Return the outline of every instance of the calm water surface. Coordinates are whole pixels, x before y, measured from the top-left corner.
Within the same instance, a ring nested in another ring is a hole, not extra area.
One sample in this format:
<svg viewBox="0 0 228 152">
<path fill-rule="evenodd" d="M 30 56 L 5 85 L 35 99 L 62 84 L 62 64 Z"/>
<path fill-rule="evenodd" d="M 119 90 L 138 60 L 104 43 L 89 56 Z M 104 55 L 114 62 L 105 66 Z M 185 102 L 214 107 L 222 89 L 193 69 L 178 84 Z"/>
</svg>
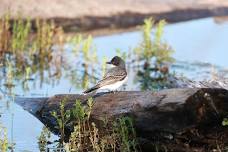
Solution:
<svg viewBox="0 0 228 152">
<path fill-rule="evenodd" d="M 227 44 L 228 36 L 228 23 L 216 24 L 212 18 L 206 18 L 208 19 L 203 19 L 168 25 L 165 27 L 163 39 L 176 51 L 173 55 L 177 62 L 173 64 L 171 70 L 184 75 L 192 79 L 198 80 L 208 78 L 211 74 L 212 71 L 216 71 L 218 74 L 227 75 L 228 71 L 228 42 Z M 5 97 L 0 103 L 0 111 L 2 114 L 0 118 L 0 122 L 8 129 L 8 134 L 10 141 L 16 142 L 16 152 L 27 151 L 35 152 L 38 151 L 37 137 L 39 136 L 43 126 L 41 122 L 17 105 L 12 102 L 6 102 L 10 100 Z M 104 56 L 110 58 L 116 54 L 116 49 L 128 51 L 128 50 L 137 46 L 142 38 L 141 33 L 136 31 L 136 32 L 125 33 L 108 36 L 98 37 L 93 40 L 98 51 L 98 56 L 100 60 Z M 19 96 L 33 97 L 42 96 L 49 96 L 60 93 L 79 93 L 82 91 L 75 87 L 63 76 L 56 85 L 49 84 L 45 84 L 41 87 L 37 87 L 27 92 L 24 92 L 21 86 L 16 86 L 14 90 L 15 94 Z M 134 88 L 129 81 L 128 89 Z M 65 46 L 69 53 L 71 47 Z M 53 135 L 52 140 L 57 139 L 57 137 Z M 71 54 L 69 54 L 69 61 L 74 59 L 70 58 Z M 39 86 L 39 81 L 37 81 L 37 86 Z M 130 75 L 130 81 L 133 79 Z M 75 63 L 75 68 L 78 68 Z"/>
</svg>

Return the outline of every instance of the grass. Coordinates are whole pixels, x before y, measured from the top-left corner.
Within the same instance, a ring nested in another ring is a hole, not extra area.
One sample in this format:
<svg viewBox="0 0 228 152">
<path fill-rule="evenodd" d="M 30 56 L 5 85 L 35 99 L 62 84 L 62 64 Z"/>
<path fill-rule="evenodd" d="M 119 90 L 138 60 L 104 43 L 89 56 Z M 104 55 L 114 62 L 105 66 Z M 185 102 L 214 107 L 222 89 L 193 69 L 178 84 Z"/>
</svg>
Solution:
<svg viewBox="0 0 228 152">
<path fill-rule="evenodd" d="M 73 50 L 77 58 L 80 58 L 81 64 L 80 73 L 82 73 L 82 77 L 81 75 L 80 78 L 83 78 L 79 80 L 80 84 L 78 86 L 81 88 L 87 88 L 89 87 L 89 83 L 95 83 L 96 81 L 96 79 L 94 77 L 96 71 L 95 70 L 96 63 L 98 63 L 97 58 L 97 51 L 94 45 L 93 44 L 93 39 L 91 35 L 85 38 L 80 34 L 78 34 L 71 38 L 69 41 L 74 47 Z M 81 74 L 76 74 L 79 75 Z"/>
<path fill-rule="evenodd" d="M 59 130 L 60 134 L 60 143 L 61 145 L 59 146 L 62 146 L 64 142 L 65 136 L 65 127 L 70 119 L 70 110 L 65 110 L 65 105 L 66 99 L 65 99 L 61 101 L 60 106 L 60 114 L 57 114 L 56 111 L 54 111 L 52 112 L 52 116 L 55 117 L 56 121 L 57 119 L 57 126 Z"/>
<path fill-rule="evenodd" d="M 62 51 L 62 55 L 64 52 L 63 46 L 66 41 L 63 35 L 61 28 L 55 26 L 52 22 L 48 22 L 44 20 L 37 19 L 33 27 L 30 19 L 23 19 L 19 17 L 12 22 L 10 22 L 10 15 L 8 14 L 0 19 L 0 65 L 7 68 L 7 65 L 9 61 L 12 66 L 12 71 L 14 76 L 14 80 L 20 81 L 24 89 L 29 90 L 28 85 L 24 82 L 31 81 L 33 77 L 39 76 L 41 83 L 45 82 L 45 79 L 51 78 L 56 75 L 55 79 L 58 79 L 60 74 L 63 62 L 61 60 L 57 60 L 60 62 L 56 62 L 55 53 L 53 52 L 59 52 L 53 50 L 54 46 L 58 46 L 58 49 Z M 57 63 L 59 64 L 53 64 L 53 62 Z M 25 84 L 28 86 L 23 86 Z"/>
<path fill-rule="evenodd" d="M 9 49 L 10 51 L 10 22 L 9 24 L 10 15 L 8 14 L 6 14 L 2 19 L 0 22 L 0 55 L 1 59 L 3 59 L 2 57 L 4 53 L 8 51 Z"/>
<path fill-rule="evenodd" d="M 13 152 L 14 150 L 15 143 L 11 143 L 8 138 L 8 134 L 6 126 L 5 128 L 0 122 L 0 151 L 3 152 L 9 152 L 9 151 Z"/>
<path fill-rule="evenodd" d="M 1 152 L 7 152 L 9 147 L 9 144 L 7 134 L 7 129 L 5 127 L 1 126 L 0 127 L 0 148 Z"/>
<path fill-rule="evenodd" d="M 173 52 L 173 51 L 166 43 L 162 41 L 163 31 L 165 23 L 165 21 L 163 20 L 159 21 L 157 25 L 156 26 L 154 22 L 151 17 L 148 19 L 144 20 L 144 24 L 142 27 L 142 41 L 139 45 L 139 46 L 134 49 L 135 53 L 137 54 L 137 58 L 140 60 L 145 60 L 149 62 L 153 57 L 154 59 L 154 64 L 157 66 L 159 66 L 165 62 L 173 62 L 174 60 L 171 56 L 171 55 Z M 153 27 L 156 27 L 155 32 L 152 31 Z M 154 32 L 153 33 L 153 34 L 150 33 Z"/>
<path fill-rule="evenodd" d="M 170 75 L 169 70 L 169 66 L 174 60 L 171 55 L 174 51 L 166 43 L 162 41 L 163 30 L 164 28 L 165 22 L 166 21 L 162 20 L 156 25 L 154 22 L 151 18 L 144 20 L 144 24 L 142 27 L 142 37 L 143 39 L 139 46 L 134 49 L 134 53 L 136 54 L 136 59 L 141 62 L 143 62 L 143 69 L 138 70 L 137 79 L 137 81 L 139 81 L 141 88 L 141 90 L 154 90 L 161 89 L 169 87 L 169 83 L 167 79 Z M 156 27 L 154 32 L 153 27 Z"/>
<path fill-rule="evenodd" d="M 18 18 L 18 19 L 14 21 L 12 34 L 11 35 L 11 41 L 12 45 L 11 48 L 13 53 L 18 55 L 17 58 L 19 58 L 23 57 L 23 54 L 20 54 L 27 49 L 29 37 L 29 34 L 31 30 L 31 24 L 30 19 L 26 19 L 28 20 L 25 22 L 23 22 L 21 18 Z"/>
<path fill-rule="evenodd" d="M 97 56 L 97 51 L 94 45 L 92 36 L 83 37 L 82 35 L 78 34 L 72 37 L 65 37 L 64 32 L 61 27 L 57 27 L 53 22 L 48 22 L 44 20 L 37 19 L 33 25 L 29 18 L 25 20 L 19 17 L 10 25 L 10 15 L 6 14 L 0 21 L 0 57 L 4 60 L 0 60 L 0 65 L 6 66 L 7 62 L 7 59 L 10 60 L 13 70 L 14 79 L 21 80 L 21 84 L 26 92 L 30 89 L 28 83 L 38 77 L 40 80 L 40 87 L 42 87 L 43 83 L 48 83 L 59 80 L 63 75 L 62 70 L 66 70 L 65 74 L 76 87 L 85 89 L 97 81 L 96 76 L 104 74 L 106 66 L 102 61 L 102 73 L 98 73 L 96 69 L 98 65 Z M 132 58 L 134 60 L 144 61 L 144 70 L 138 70 L 138 77 L 137 81 L 141 84 L 141 89 L 143 90 L 166 87 L 166 79 L 169 74 L 169 63 L 173 62 L 171 55 L 173 51 L 166 43 L 162 41 L 163 30 L 165 23 L 164 19 L 157 24 L 156 25 L 152 19 L 146 19 L 142 28 L 142 41 L 134 51 Z M 63 60 L 64 50 L 64 43 L 70 43 L 73 47 L 74 57 L 76 62 L 70 64 L 74 65 L 78 65 L 76 69 Z M 123 52 L 117 48 L 116 54 L 126 59 L 130 56 L 130 53 Z M 54 55 L 57 53 L 60 55 L 58 58 Z M 152 27 L 156 27 L 155 31 L 152 31 Z M 53 49 L 57 47 L 57 51 Z"/>
<path fill-rule="evenodd" d="M 111 151 L 116 152 L 114 151 L 129 152 L 138 151 L 138 146 L 137 142 L 136 133 L 134 129 L 133 120 L 129 117 L 122 117 L 112 120 L 102 119 L 105 121 L 99 122 L 94 122 L 91 118 L 91 114 L 93 106 L 93 99 L 89 98 L 86 106 L 82 105 L 79 100 L 76 101 L 74 106 L 70 109 L 66 110 L 64 107 L 65 100 L 61 102 L 60 107 L 59 113 L 53 111 L 52 114 L 56 119 L 57 123 L 57 128 L 59 128 L 60 143 L 58 148 L 64 147 L 65 143 L 65 132 L 64 128 L 68 126 L 68 130 L 70 126 L 74 126 L 69 138 L 67 146 L 67 151 L 82 151 L 107 152 Z M 41 133 L 41 137 L 47 137 L 42 134 Z M 46 143 L 46 138 L 45 138 L 43 143 Z"/>
<path fill-rule="evenodd" d="M 42 131 L 39 137 L 38 138 L 38 143 L 40 152 L 46 152 L 47 148 L 48 142 L 50 138 L 51 132 L 47 129 L 49 128 L 43 127 Z"/>
<path fill-rule="evenodd" d="M 222 126 L 228 126 L 228 118 L 224 118 L 222 122 Z"/>
</svg>

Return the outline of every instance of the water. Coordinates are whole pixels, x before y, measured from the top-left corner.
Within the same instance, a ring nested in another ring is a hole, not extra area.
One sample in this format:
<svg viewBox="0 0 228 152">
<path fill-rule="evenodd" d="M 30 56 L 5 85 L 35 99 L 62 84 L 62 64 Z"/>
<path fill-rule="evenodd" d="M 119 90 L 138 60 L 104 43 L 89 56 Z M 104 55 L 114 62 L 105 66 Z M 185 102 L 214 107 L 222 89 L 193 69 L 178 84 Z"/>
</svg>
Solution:
<svg viewBox="0 0 228 152">
<path fill-rule="evenodd" d="M 220 75 L 227 75 L 228 67 L 227 57 L 228 55 L 227 47 L 228 29 L 228 23 L 216 24 L 212 18 L 203 19 L 168 25 L 166 26 L 164 32 L 163 40 L 170 44 L 175 51 L 173 55 L 177 62 L 173 64 L 171 70 L 184 75 L 190 78 L 198 80 L 208 78 L 214 70 Z M 39 136 L 43 126 L 41 122 L 19 106 L 11 102 L 7 102 L 5 97 L 0 103 L 0 110 L 1 114 L 0 121 L 8 130 L 9 141 L 16 142 L 15 150 L 16 152 L 25 151 L 29 151 L 34 152 L 38 151 L 37 137 Z M 95 38 L 94 42 L 98 52 L 99 61 L 103 56 L 107 56 L 109 58 L 113 57 L 116 53 L 115 49 L 119 49 L 123 51 L 127 51 L 137 46 L 141 39 L 141 33 L 137 31 L 136 32 L 132 32 L 100 37 Z M 61 77 L 57 83 L 46 83 L 39 87 L 40 81 L 35 81 L 36 87 L 30 91 L 24 92 L 21 86 L 17 86 L 14 90 L 15 94 L 19 96 L 33 97 L 44 96 L 49 96 L 60 93 L 79 93 L 82 91 L 74 85 L 65 77 Z M 77 68 L 77 64 L 73 60 L 71 53 L 68 57 L 73 67 Z M 133 89 L 133 77 L 130 77 L 128 89 Z M 52 140 L 56 139 L 57 137 L 53 135 Z M 70 53 L 70 47 L 66 47 Z M 28 84 L 32 87 L 35 84 Z M 4 92 L 0 95 L 4 96 Z"/>
<path fill-rule="evenodd" d="M 221 66 L 228 67 L 228 64 L 227 60 L 228 52 L 227 50 L 228 46 L 227 40 L 228 36 L 228 23 L 226 22 L 222 24 L 216 24 L 213 18 L 205 18 L 207 19 L 202 19 L 173 24 L 166 26 L 164 30 L 163 40 L 172 46 L 175 51 L 174 58 L 178 60 L 192 62 L 203 62 Z M 131 32 L 129 33 L 125 33 L 114 35 L 97 38 L 95 41 L 96 45 L 100 52 L 100 57 L 104 52 L 111 56 L 116 55 L 114 50 L 118 48 L 122 50 L 129 50 L 129 48 L 134 48 L 141 41 L 142 37 L 140 32 Z"/>
</svg>

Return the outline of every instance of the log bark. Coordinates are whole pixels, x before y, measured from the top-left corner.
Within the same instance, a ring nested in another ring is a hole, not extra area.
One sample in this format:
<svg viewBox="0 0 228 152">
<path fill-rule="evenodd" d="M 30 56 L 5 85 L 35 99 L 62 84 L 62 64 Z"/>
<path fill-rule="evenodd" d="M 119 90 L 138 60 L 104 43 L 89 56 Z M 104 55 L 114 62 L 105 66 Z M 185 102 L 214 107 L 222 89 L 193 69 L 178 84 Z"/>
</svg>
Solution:
<svg viewBox="0 0 228 152">
<path fill-rule="evenodd" d="M 125 115 L 131 116 L 134 120 L 134 124 L 136 129 L 137 135 L 139 137 L 143 152 L 150 150 L 155 143 L 161 146 L 165 145 L 169 151 L 190 151 L 195 150 L 200 151 L 204 151 L 216 149 L 220 146 L 223 148 L 228 145 L 228 128 L 221 125 L 223 118 L 228 117 L 228 91 L 224 89 L 212 88 L 182 88 L 180 89 L 169 89 L 156 92 L 146 91 L 142 92 L 138 91 L 130 91 L 113 93 L 99 94 L 94 96 L 70 94 L 56 95 L 49 98 L 17 98 L 16 103 L 20 105 L 25 109 L 31 113 L 46 125 L 52 128 L 55 124 L 55 120 L 49 112 L 54 110 L 58 111 L 60 102 L 61 100 L 65 99 L 66 101 L 65 105 L 67 110 L 72 107 L 76 100 L 80 100 L 85 105 L 89 97 L 93 97 L 94 101 L 94 104 L 91 115 L 94 121 L 99 121 L 105 117 L 109 119 L 119 117 Z"/>
</svg>

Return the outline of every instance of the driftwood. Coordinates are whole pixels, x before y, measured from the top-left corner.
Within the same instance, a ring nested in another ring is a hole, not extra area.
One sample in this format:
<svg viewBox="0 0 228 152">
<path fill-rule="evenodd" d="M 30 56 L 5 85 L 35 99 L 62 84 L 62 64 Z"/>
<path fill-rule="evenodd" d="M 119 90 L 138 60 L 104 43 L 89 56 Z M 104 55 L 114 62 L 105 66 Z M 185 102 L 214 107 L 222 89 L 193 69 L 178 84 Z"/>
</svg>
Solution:
<svg viewBox="0 0 228 152">
<path fill-rule="evenodd" d="M 167 147 L 164 149 L 171 151 L 210 151 L 214 149 L 221 150 L 228 145 L 228 128 L 222 125 L 223 118 L 228 116 L 228 91 L 224 89 L 212 88 L 182 88 L 180 89 L 169 89 L 156 92 L 147 91 L 143 92 L 136 91 L 126 92 L 109 93 L 93 96 L 94 100 L 94 104 L 91 116 L 94 121 L 98 121 L 105 117 L 108 118 L 114 118 L 125 115 L 132 116 L 134 120 L 136 131 L 139 138 L 142 151 L 152 151 L 152 148 L 155 144 Z M 49 112 L 54 110 L 58 111 L 60 102 L 61 100 L 66 99 L 66 109 L 72 107 L 77 98 L 85 105 L 89 96 L 81 95 L 71 95 L 58 95 L 48 98 L 17 98 L 16 103 L 20 105 L 25 109 L 31 113 L 46 125 L 52 128 L 55 124 L 55 120 Z"/>
</svg>

